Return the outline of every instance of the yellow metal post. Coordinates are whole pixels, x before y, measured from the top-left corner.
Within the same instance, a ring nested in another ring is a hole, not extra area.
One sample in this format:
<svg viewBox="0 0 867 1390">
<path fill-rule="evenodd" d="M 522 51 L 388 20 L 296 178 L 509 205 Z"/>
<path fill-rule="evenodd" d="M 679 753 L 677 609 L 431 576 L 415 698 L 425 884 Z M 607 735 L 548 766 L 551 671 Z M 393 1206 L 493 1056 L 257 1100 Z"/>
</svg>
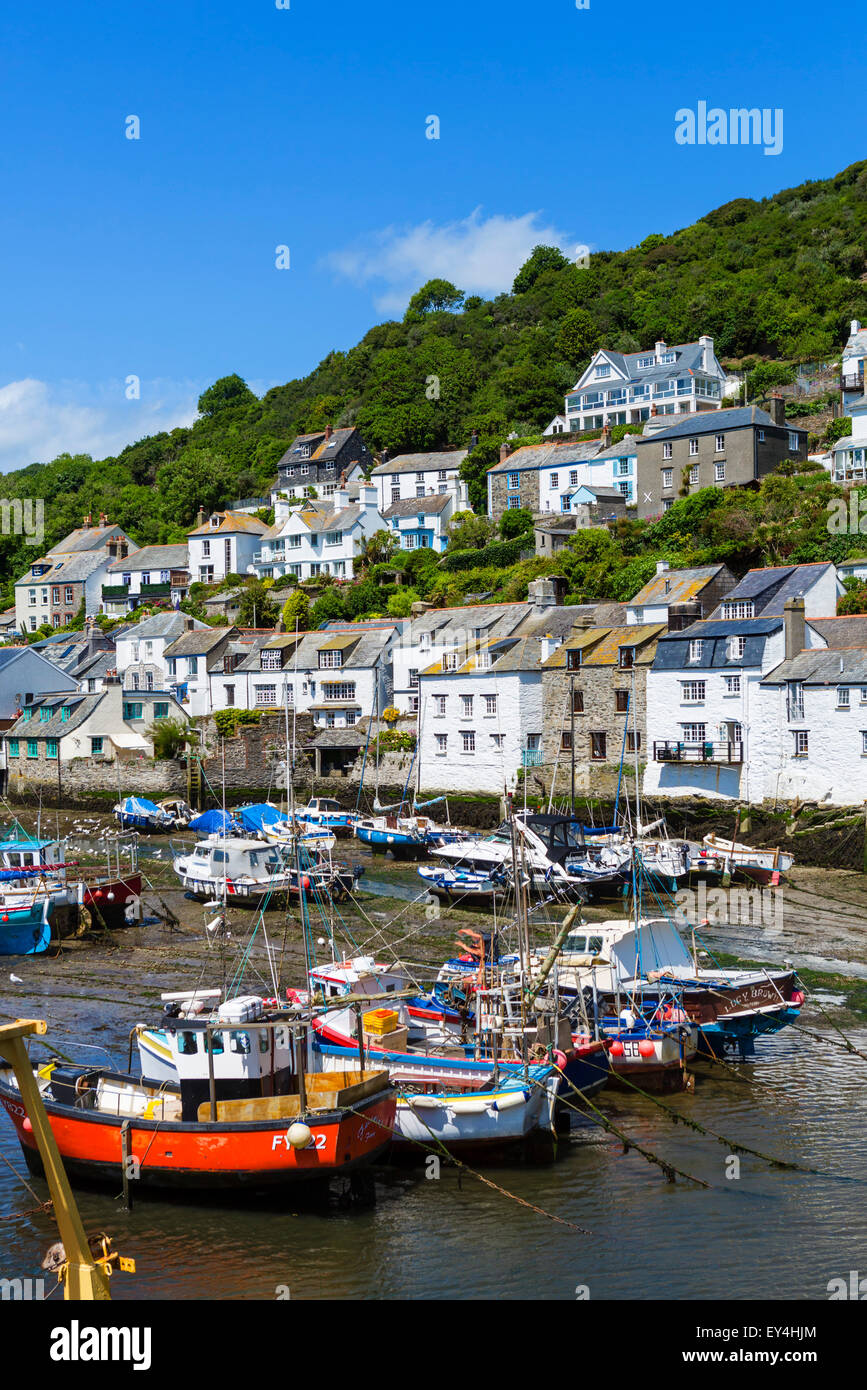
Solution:
<svg viewBox="0 0 867 1390">
<path fill-rule="evenodd" d="M 16 1024 L 0 1025 L 0 1054 L 11 1066 L 15 1074 L 24 1107 L 31 1124 L 51 1194 L 59 1232 L 66 1254 L 68 1266 L 64 1287 L 64 1299 L 89 1301 L 110 1299 L 108 1278 L 93 1260 L 81 1219 L 43 1103 L 24 1042 L 27 1036 L 44 1034 L 48 1028 L 44 1020 L 19 1020 Z"/>
</svg>

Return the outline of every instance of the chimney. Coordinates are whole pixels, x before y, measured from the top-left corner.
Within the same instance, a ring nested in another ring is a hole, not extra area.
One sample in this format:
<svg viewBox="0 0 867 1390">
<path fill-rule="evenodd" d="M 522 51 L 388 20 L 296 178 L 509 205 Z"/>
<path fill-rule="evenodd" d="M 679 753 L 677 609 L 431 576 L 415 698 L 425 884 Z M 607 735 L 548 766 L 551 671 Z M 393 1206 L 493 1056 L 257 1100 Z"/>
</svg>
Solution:
<svg viewBox="0 0 867 1390">
<path fill-rule="evenodd" d="M 331 439 L 333 431 L 330 423 L 325 426 L 325 441 L 326 443 Z"/>
<path fill-rule="evenodd" d="M 584 613 L 576 617 L 572 625 L 573 630 L 582 631 L 588 630 L 594 626 L 594 622 L 593 617 L 589 614 Z"/>
<path fill-rule="evenodd" d="M 197 517 L 197 526 L 200 527 L 204 525 L 205 515 L 204 508 L 200 506 L 198 510 Z"/>
<path fill-rule="evenodd" d="M 861 323 L 856 319 L 851 320 L 850 328 L 851 336 L 858 334 L 861 330 Z"/>
<path fill-rule="evenodd" d="M 511 446 L 508 441 L 504 441 L 500 447 L 500 462 L 504 461 L 508 458 L 512 451 Z"/>
<path fill-rule="evenodd" d="M 774 394 L 769 398 L 769 413 L 775 426 L 781 427 L 785 427 L 786 423 L 785 410 L 785 403 L 783 399 L 780 395 Z"/>
<path fill-rule="evenodd" d="M 655 354 L 657 358 L 666 351 L 667 346 L 664 340 L 655 342 Z"/>
<path fill-rule="evenodd" d="M 412 604 L 410 617 L 414 619 L 420 617 L 434 606 L 431 602 L 419 600 Z"/>
<path fill-rule="evenodd" d="M 805 648 L 805 605 L 803 597 L 796 597 L 785 600 L 784 608 L 785 660 L 790 660 Z"/>
<path fill-rule="evenodd" d="M 702 335 L 699 339 L 699 344 L 702 349 L 702 368 L 706 371 L 710 370 L 714 347 L 713 337 L 706 335 Z"/>
<path fill-rule="evenodd" d="M 664 560 L 656 561 L 656 576 L 658 577 L 666 573 L 669 569 L 669 563 Z"/>
<path fill-rule="evenodd" d="M 603 450 L 610 448 L 612 435 L 610 424 L 606 423 L 603 427 L 601 441 Z"/>
<path fill-rule="evenodd" d="M 540 577 L 530 582 L 528 586 L 528 600 L 538 611 L 557 605 L 557 588 L 550 577 Z"/>
<path fill-rule="evenodd" d="M 542 636 L 541 641 L 540 661 L 544 664 L 556 650 L 560 644 L 560 639 L 554 637 L 550 632 Z"/>
<path fill-rule="evenodd" d="M 193 623 L 194 621 L 192 616 L 185 614 L 184 617 L 184 631 L 191 631 L 193 628 Z"/>
</svg>

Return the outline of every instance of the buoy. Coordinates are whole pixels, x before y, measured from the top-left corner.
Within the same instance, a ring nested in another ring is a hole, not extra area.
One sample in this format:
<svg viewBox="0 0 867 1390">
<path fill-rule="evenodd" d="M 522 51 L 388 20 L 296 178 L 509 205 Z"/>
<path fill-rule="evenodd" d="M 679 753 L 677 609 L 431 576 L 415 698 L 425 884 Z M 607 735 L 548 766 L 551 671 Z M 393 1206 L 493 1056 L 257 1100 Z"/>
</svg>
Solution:
<svg viewBox="0 0 867 1390">
<path fill-rule="evenodd" d="M 115 895 L 113 892 L 109 892 L 106 896 L 108 901 L 115 901 Z"/>
<path fill-rule="evenodd" d="M 22 1130 L 27 1133 L 32 1133 L 32 1123 L 26 1115 L 22 1123 Z"/>
<path fill-rule="evenodd" d="M 647 1058 L 652 1057 L 655 1052 L 655 1048 L 653 1042 L 648 1039 L 645 1039 L 640 1042 L 638 1049 L 640 1056 Z"/>
<path fill-rule="evenodd" d="M 299 1122 L 295 1122 L 289 1128 L 287 1132 L 287 1138 L 292 1148 L 297 1149 L 304 1149 L 309 1145 L 312 1139 L 312 1132 L 306 1124 Z"/>
<path fill-rule="evenodd" d="M 618 1041 L 613 1041 L 609 1050 L 611 1055 L 618 1057 L 622 1056 L 624 1052 L 624 1048 L 622 1043 Z"/>
</svg>

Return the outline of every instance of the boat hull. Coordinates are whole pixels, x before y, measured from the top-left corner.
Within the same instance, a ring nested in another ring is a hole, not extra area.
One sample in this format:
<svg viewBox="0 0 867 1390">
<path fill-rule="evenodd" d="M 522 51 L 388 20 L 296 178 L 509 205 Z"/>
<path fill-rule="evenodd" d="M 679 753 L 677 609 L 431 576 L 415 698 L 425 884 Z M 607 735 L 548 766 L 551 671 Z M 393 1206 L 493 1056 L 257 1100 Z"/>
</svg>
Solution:
<svg viewBox="0 0 867 1390">
<path fill-rule="evenodd" d="M 395 830 L 373 828 L 357 825 L 355 829 L 355 836 L 360 842 L 369 846 L 374 853 L 385 853 L 390 851 L 395 859 L 411 860 L 426 857 L 428 850 L 425 842 L 409 834 Z"/>
<path fill-rule="evenodd" d="M 40 954 L 47 950 L 51 940 L 52 930 L 42 902 L 38 902 L 31 907 L 13 908 L 3 908 L 0 912 L 0 956 L 8 957 Z"/>
<path fill-rule="evenodd" d="M 122 1177 L 121 1126 L 128 1120 L 128 1152 L 137 1162 L 136 1187 L 155 1189 L 213 1190 L 227 1189 L 256 1190 L 294 1184 L 322 1182 L 382 1158 L 391 1141 L 395 1110 L 394 1096 L 382 1095 L 358 1104 L 352 1112 L 338 1111 L 307 1117 L 312 1142 L 304 1149 L 295 1149 L 289 1144 L 286 1120 L 244 1123 L 189 1123 L 97 1114 L 44 1099 L 45 1110 L 67 1172 L 72 1178 L 119 1187 Z M 0 1101 L 11 1118 L 29 1168 L 40 1173 L 42 1165 L 32 1131 L 25 1128 L 26 1113 L 17 1090 L 0 1079 Z"/>
</svg>

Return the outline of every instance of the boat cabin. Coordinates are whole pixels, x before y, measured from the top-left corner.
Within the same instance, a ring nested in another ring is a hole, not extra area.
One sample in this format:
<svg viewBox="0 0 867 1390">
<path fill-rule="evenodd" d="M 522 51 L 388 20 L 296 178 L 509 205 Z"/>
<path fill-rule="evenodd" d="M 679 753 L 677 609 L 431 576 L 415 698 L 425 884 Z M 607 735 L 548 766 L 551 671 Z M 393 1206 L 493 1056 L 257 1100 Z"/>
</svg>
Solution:
<svg viewBox="0 0 867 1390">
<path fill-rule="evenodd" d="M 283 865 L 277 847 L 252 839 L 227 839 L 217 834 L 197 843 L 188 861 L 187 871 L 191 877 L 221 881 L 225 878 L 236 879 L 247 877 L 255 879 L 266 878 L 281 871 Z"/>
<path fill-rule="evenodd" d="M 326 1000 L 352 994 L 375 995 L 398 992 L 408 987 L 407 977 L 384 964 L 378 963 L 371 957 L 359 957 L 352 960 L 328 964 L 311 969 L 309 977 L 311 992 L 319 991 Z"/>
<path fill-rule="evenodd" d="M 0 867 L 5 870 L 13 871 L 18 869 L 28 871 L 24 876 L 29 876 L 35 870 L 46 867 L 52 868 L 64 862 L 61 841 L 46 839 L 11 839 L 0 841 Z"/>
</svg>

